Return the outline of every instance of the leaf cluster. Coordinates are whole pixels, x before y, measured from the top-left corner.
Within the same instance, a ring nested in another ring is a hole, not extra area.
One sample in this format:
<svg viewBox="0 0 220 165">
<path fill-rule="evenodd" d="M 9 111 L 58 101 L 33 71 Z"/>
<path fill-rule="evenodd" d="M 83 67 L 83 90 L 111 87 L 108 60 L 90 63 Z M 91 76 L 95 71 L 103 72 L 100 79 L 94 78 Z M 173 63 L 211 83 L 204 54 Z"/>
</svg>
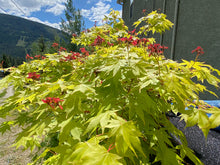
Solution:
<svg viewBox="0 0 220 165">
<path fill-rule="evenodd" d="M 194 154 L 192 150 L 187 147 L 187 142 L 183 133 L 172 124 L 166 114 L 171 112 L 176 113 L 181 113 L 188 126 L 198 125 L 207 137 L 208 130 L 220 124 L 220 113 L 219 109 L 207 105 L 199 101 L 199 93 L 206 91 L 213 93 L 207 90 L 203 84 L 203 80 L 217 87 L 220 80 L 214 76 L 213 71 L 219 75 L 219 71 L 204 63 L 185 60 L 181 63 L 167 59 L 161 54 L 150 55 L 149 45 L 155 42 L 153 38 L 142 39 L 128 31 L 122 19 L 118 17 L 118 12 L 112 11 L 109 17 L 105 17 L 106 24 L 99 27 L 94 27 L 78 36 L 72 38 L 72 43 L 84 45 L 90 55 L 86 57 L 83 53 L 71 60 L 64 60 L 73 53 L 61 52 L 53 54 L 46 54 L 46 59 L 29 61 L 14 69 L 9 76 L 1 80 L 2 87 L 13 85 L 15 92 L 0 108 L 0 117 L 13 116 L 13 120 L 4 122 L 0 127 L 2 133 L 17 125 L 24 129 L 19 133 L 14 145 L 18 147 L 22 146 L 33 150 L 38 147 L 42 152 L 32 164 L 39 163 L 49 165 L 58 164 L 62 165 L 73 164 L 91 165 L 116 164 L 120 165 L 125 164 L 184 164 L 186 156 L 196 164 L 202 164 Z M 153 13 L 142 19 L 147 22 L 148 30 L 155 32 L 161 32 L 172 26 L 163 14 Z M 42 101 L 47 97 L 63 99 L 60 105 L 63 109 L 56 105 L 50 106 Z M 40 75 L 40 79 L 31 79 L 27 77 L 30 72 L 35 72 Z M 55 135 L 56 143 L 52 145 L 46 141 Z M 180 143 L 174 143 L 173 137 L 179 138 Z M 128 38 L 128 42 L 123 42 L 120 38 Z M 207 112 L 213 114 L 209 119 L 206 115 Z M 50 158 L 44 159 L 49 153 L 53 154 Z M 195 77 L 199 80 L 195 83 L 191 79 Z M 164 24 L 156 23 L 162 19 Z M 94 42 L 98 39 L 103 38 L 98 42 Z M 141 41 L 139 44 L 132 41 Z M 149 40 L 145 44 L 141 42 Z M 135 25 L 139 25 L 139 20 Z"/>
</svg>

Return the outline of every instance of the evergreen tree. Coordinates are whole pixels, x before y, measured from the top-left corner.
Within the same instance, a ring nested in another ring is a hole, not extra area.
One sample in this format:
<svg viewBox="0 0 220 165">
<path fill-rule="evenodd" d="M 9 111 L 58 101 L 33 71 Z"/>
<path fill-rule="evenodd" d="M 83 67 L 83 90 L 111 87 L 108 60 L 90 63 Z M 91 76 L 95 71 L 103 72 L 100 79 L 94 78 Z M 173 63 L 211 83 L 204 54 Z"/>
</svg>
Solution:
<svg viewBox="0 0 220 165">
<path fill-rule="evenodd" d="M 57 52 L 57 48 L 56 50 L 53 46 L 52 47 L 53 43 L 57 43 L 59 45 L 63 47 L 64 47 L 66 46 L 61 44 L 61 39 L 59 35 L 55 35 L 54 40 L 55 41 L 48 42 L 48 52 L 52 54 L 52 53 L 56 53 Z"/>
<path fill-rule="evenodd" d="M 73 4 L 72 0 L 67 0 L 67 2 L 65 4 L 66 9 L 65 10 L 65 14 L 66 20 L 62 19 L 61 22 L 61 29 L 66 37 L 68 44 L 67 42 L 66 48 L 70 50 L 77 51 L 78 49 L 76 45 L 72 44 L 71 43 L 71 39 L 73 34 L 79 35 L 82 30 L 84 27 L 84 22 L 81 14 L 79 8 L 77 11 L 75 8 L 73 5 Z"/>
<path fill-rule="evenodd" d="M 38 46 L 40 54 L 43 55 L 46 50 L 46 45 L 45 40 L 43 36 L 41 36 L 38 40 Z"/>
<path fill-rule="evenodd" d="M 7 68 L 15 66 L 15 67 L 22 64 L 25 59 L 21 57 L 14 57 L 9 55 L 3 54 L 1 58 L 0 59 L 0 68 Z"/>
<path fill-rule="evenodd" d="M 31 48 L 31 54 L 32 56 L 39 55 L 43 55 L 47 53 L 50 53 L 50 46 L 53 44 L 49 41 L 45 41 L 44 37 L 42 35 L 38 40 L 32 43 Z"/>
<path fill-rule="evenodd" d="M 11 66 L 11 63 L 7 55 L 5 54 L 3 54 L 2 59 L 3 62 L 2 65 L 3 68 L 7 68 Z"/>
<path fill-rule="evenodd" d="M 31 55 L 37 55 L 39 53 L 38 49 L 38 45 L 36 41 L 32 43 L 31 48 Z"/>
</svg>

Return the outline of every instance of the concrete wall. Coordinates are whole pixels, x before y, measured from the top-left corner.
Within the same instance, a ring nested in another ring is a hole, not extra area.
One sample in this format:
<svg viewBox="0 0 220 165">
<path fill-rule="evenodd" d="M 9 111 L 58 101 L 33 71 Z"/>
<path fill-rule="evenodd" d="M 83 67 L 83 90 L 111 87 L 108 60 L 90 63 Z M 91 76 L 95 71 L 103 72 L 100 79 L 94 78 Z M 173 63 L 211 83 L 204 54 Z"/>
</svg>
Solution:
<svg viewBox="0 0 220 165">
<path fill-rule="evenodd" d="M 195 55 L 191 54 L 191 50 L 195 49 L 198 45 L 204 48 L 205 54 L 200 56 L 199 60 L 211 65 L 216 68 L 220 69 L 220 9 L 220 0 L 133 0 L 133 14 L 130 18 L 130 0 L 125 0 L 123 7 L 123 18 L 126 24 L 131 30 L 133 29 L 132 24 L 139 18 L 143 16 L 142 10 L 146 9 L 148 13 L 153 10 L 159 10 L 167 15 L 168 19 L 176 24 L 173 29 L 167 32 L 163 35 L 156 35 L 157 42 L 169 47 L 169 50 L 165 53 L 166 57 L 171 58 L 174 60 L 181 61 L 181 59 L 191 60 L 195 60 Z M 215 97 L 208 94 L 201 95 L 201 99 L 216 99 Z M 209 87 L 209 89 L 214 90 L 217 94 L 220 98 L 220 91 L 216 91 L 216 88 Z M 175 9 L 178 9 L 177 12 L 176 14 Z M 177 18 L 176 23 L 175 22 L 175 18 Z"/>
</svg>

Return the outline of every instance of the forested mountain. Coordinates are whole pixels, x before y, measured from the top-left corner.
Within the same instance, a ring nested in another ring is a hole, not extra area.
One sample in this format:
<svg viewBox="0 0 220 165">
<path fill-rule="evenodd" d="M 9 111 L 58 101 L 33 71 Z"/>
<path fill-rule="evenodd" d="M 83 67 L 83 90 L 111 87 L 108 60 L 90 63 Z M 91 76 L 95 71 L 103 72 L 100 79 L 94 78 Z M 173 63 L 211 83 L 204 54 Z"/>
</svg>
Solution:
<svg viewBox="0 0 220 165">
<path fill-rule="evenodd" d="M 47 26 L 43 24 L 31 21 L 18 17 L 10 15 L 4 14 L 0 14 L 0 55 L 4 54 L 9 55 L 15 57 L 25 57 L 26 53 L 30 53 L 30 49 L 33 42 L 37 41 L 42 35 L 45 41 L 51 41 L 51 43 L 54 39 L 56 35 L 57 36 L 61 37 L 62 33 L 57 29 Z"/>
</svg>

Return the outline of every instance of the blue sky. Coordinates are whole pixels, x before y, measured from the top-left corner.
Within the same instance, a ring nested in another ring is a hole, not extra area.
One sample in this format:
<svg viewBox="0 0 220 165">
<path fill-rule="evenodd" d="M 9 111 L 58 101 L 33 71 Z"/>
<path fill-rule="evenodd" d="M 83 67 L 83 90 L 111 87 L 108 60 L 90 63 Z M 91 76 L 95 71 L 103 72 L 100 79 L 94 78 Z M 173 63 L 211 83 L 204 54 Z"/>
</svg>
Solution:
<svg viewBox="0 0 220 165">
<path fill-rule="evenodd" d="M 22 17 L 27 19 L 45 24 L 53 27 L 58 28 L 61 21 L 61 18 L 65 18 L 64 13 L 65 8 L 64 4 L 67 0 L 0 0 L 0 13 L 3 13 L 17 16 Z M 110 9 L 113 8 L 114 10 L 118 10 L 120 11 L 122 10 L 122 6 L 118 4 L 117 5 L 117 0 L 73 0 L 73 4 L 76 9 L 80 9 L 82 15 L 83 15 L 85 23 L 86 28 L 89 28 L 93 26 L 95 21 L 97 21 L 97 24 L 100 25 L 102 24 L 102 18 L 109 13 Z"/>
</svg>

